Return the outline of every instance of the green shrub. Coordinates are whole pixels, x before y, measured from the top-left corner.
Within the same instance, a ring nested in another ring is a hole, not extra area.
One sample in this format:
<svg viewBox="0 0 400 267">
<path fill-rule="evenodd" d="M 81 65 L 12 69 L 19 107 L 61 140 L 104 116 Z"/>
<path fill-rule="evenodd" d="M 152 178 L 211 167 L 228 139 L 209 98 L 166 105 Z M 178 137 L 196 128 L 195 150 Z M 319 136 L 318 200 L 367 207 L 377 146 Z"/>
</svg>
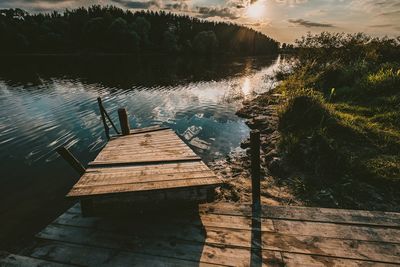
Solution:
<svg viewBox="0 0 400 267">
<path fill-rule="evenodd" d="M 309 133 L 318 128 L 322 127 L 327 124 L 332 117 L 328 108 L 324 101 L 322 94 L 310 89 L 302 89 L 295 92 L 288 100 L 286 104 L 282 108 L 279 113 L 279 130 L 284 133 L 294 133 L 300 135 Z"/>
<path fill-rule="evenodd" d="M 365 79 L 364 86 L 365 93 L 369 95 L 386 95 L 395 93 L 400 91 L 400 70 L 395 70 L 392 68 L 380 68 L 378 72 L 368 74 Z"/>
</svg>

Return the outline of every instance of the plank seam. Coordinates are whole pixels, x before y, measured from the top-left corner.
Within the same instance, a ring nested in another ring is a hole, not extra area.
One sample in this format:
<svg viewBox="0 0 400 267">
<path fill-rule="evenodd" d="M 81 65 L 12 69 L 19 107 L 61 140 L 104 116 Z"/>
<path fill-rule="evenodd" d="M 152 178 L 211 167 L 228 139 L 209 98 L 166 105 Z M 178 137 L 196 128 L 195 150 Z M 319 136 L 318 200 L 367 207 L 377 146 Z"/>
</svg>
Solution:
<svg viewBox="0 0 400 267">
<path fill-rule="evenodd" d="M 101 166 L 110 167 L 116 166 L 114 167 L 121 166 L 142 166 L 160 164 L 187 162 L 192 162 L 201 161 L 201 158 L 197 156 L 193 156 L 192 158 L 183 159 L 169 160 L 150 161 L 138 162 L 113 162 L 107 163 L 103 162 L 99 163 L 93 162 L 89 162 L 88 166 L 93 166 L 97 167 Z"/>
</svg>

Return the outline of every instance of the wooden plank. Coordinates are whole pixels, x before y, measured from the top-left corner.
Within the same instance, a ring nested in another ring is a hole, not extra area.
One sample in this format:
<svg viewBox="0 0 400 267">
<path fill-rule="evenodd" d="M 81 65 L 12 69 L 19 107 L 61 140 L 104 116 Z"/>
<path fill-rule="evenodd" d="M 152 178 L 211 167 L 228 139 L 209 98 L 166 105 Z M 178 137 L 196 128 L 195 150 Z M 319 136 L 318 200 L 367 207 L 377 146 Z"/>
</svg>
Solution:
<svg viewBox="0 0 400 267">
<path fill-rule="evenodd" d="M 157 161 L 164 160 L 168 161 L 169 158 L 184 159 L 193 157 L 191 153 L 179 151 L 170 152 L 166 151 L 158 151 L 160 152 L 140 153 L 142 152 L 134 153 L 121 153 L 117 155 L 113 153 L 106 155 L 101 155 L 97 157 L 96 162 L 115 161 L 122 160 L 120 161 L 137 162 L 143 161 L 143 157 L 144 158 L 154 161 Z M 199 157 L 194 156 L 197 158 Z"/>
<path fill-rule="evenodd" d="M 139 147 L 141 146 L 124 146 L 118 147 L 124 149 L 124 153 L 128 153 L 141 151 L 150 152 L 157 152 L 161 150 L 167 150 L 165 151 L 176 149 L 183 149 L 185 150 L 190 149 L 186 144 L 166 143 L 168 144 L 157 145 L 153 147 L 154 146 Z M 103 149 L 101 152 L 104 153 L 110 153 L 114 152 L 118 148 L 113 147 L 112 148 L 108 147 Z"/>
<path fill-rule="evenodd" d="M 154 157 L 150 158 L 150 157 L 138 160 L 139 159 L 128 159 L 130 158 L 112 160 L 102 161 L 95 161 L 89 162 L 90 167 L 91 166 L 113 165 L 122 164 L 126 164 L 130 165 L 146 163 L 149 164 L 155 164 L 171 162 L 179 162 L 188 161 L 201 160 L 201 158 L 197 156 L 175 157 L 170 157 L 172 156 L 168 157 Z"/>
<path fill-rule="evenodd" d="M 181 140 L 179 136 L 173 131 L 173 130 L 169 129 L 168 130 L 164 130 L 153 132 L 140 133 L 131 135 L 121 136 L 112 140 L 110 140 L 109 144 L 116 144 L 125 142 L 129 142 L 133 141 L 136 142 L 139 140 L 153 139 L 157 139 L 161 140 L 162 138 L 166 138 L 166 139 L 170 138 L 178 140 L 178 139 Z"/>
<path fill-rule="evenodd" d="M 311 236 L 353 240 L 374 241 L 381 242 L 400 243 L 400 230 L 391 228 L 371 227 L 351 225 L 345 225 L 329 223 L 321 223 L 297 221 L 272 220 L 263 218 L 261 219 L 262 231 L 276 232 L 287 235 L 300 236 Z M 252 230 L 251 217 L 214 214 L 202 214 L 199 220 L 194 220 L 195 217 L 186 217 L 183 219 L 176 216 L 168 220 L 164 220 L 164 224 L 182 223 L 194 225 L 200 225 L 200 223 L 205 227 L 210 226 L 235 229 Z M 88 221 L 89 218 L 79 218 L 80 207 L 72 207 L 69 212 L 59 217 L 55 222 L 65 224 L 82 227 L 86 227 L 103 225 L 107 225 L 108 221 L 105 223 L 99 218 L 91 224 Z M 154 222 L 145 222 L 148 224 L 154 224 Z M 111 229 L 111 226 L 103 229 Z"/>
<path fill-rule="evenodd" d="M 184 267 L 189 266 L 224 266 L 222 265 L 212 264 L 201 262 L 184 260 L 167 257 L 160 257 L 156 255 L 149 255 L 137 253 L 134 253 L 120 249 L 114 249 L 91 246 L 84 246 L 76 244 L 58 242 L 54 241 L 48 241 L 46 242 L 40 242 L 31 253 L 31 256 L 48 260 L 66 263 L 67 264 L 75 264 L 81 266 L 161 266 L 180 266 Z"/>
<path fill-rule="evenodd" d="M 352 259 L 392 263 L 396 263 L 400 264 L 400 245 L 391 243 L 361 241 L 319 237 L 301 236 L 292 236 L 279 233 L 262 231 L 261 236 L 262 248 L 268 250 L 317 255 Z M 163 224 L 156 227 L 150 227 L 144 224 L 142 227 L 136 226 L 134 232 L 124 228 L 120 233 L 116 232 L 107 232 L 113 239 L 123 238 L 119 242 L 129 242 L 130 238 L 138 238 L 141 240 L 149 238 L 157 239 L 171 236 L 177 240 L 210 244 L 227 247 L 251 248 L 251 231 L 238 229 L 230 229 L 218 227 L 208 226 L 203 229 L 195 226 L 185 225 L 174 225 Z M 71 235 L 68 231 L 79 232 L 75 227 L 51 225 L 44 230 L 44 233 L 53 232 L 61 232 L 64 236 Z M 85 236 L 84 231 L 81 234 L 84 238 L 101 237 L 105 232 L 92 229 L 87 229 L 91 232 L 89 236 Z M 101 243 L 107 243 L 107 240 L 101 240 Z"/>
<path fill-rule="evenodd" d="M 123 154 L 138 153 L 144 154 L 149 153 L 170 152 L 170 153 L 177 152 L 189 152 L 194 153 L 184 144 L 173 144 L 167 147 L 158 147 L 158 146 L 153 148 L 145 147 L 146 148 L 140 147 L 136 147 L 131 149 L 126 147 L 123 147 L 123 151 L 119 151 Z M 116 153 L 116 149 L 110 150 L 105 149 L 101 152 L 103 156 L 104 155 L 110 155 Z"/>
<path fill-rule="evenodd" d="M 81 188 L 73 187 L 67 196 L 70 197 L 74 196 L 93 195 L 99 195 L 113 193 L 119 193 L 126 192 L 155 190 L 164 189 L 168 189 L 186 187 L 190 187 L 206 185 L 217 185 L 222 183 L 218 178 L 214 177 L 210 177 L 206 178 L 199 178 L 182 180 L 164 181 L 141 183 L 119 184 L 113 185 L 95 186 L 91 187 L 89 186 Z"/>
<path fill-rule="evenodd" d="M 384 263 L 380 263 L 368 261 L 354 260 L 332 257 L 328 257 L 315 255 L 311 255 L 290 253 L 283 252 L 282 257 L 284 262 L 284 266 L 291 267 L 323 267 L 327 266 L 338 267 L 355 267 L 362 266 L 366 267 L 371 266 L 377 267 L 394 266 L 399 266 L 396 264 Z"/>
<path fill-rule="evenodd" d="M 151 132 L 160 131 L 170 129 L 169 127 L 165 127 L 158 125 L 154 126 L 152 126 L 144 128 L 132 129 L 131 128 L 130 134 L 138 134 L 142 133 Z"/>
<path fill-rule="evenodd" d="M 262 208 L 261 217 L 266 218 L 286 220 L 312 221 L 317 222 L 325 222 L 347 224 L 369 225 L 374 226 L 400 227 L 400 213 L 376 211 L 352 210 L 321 208 L 308 207 L 286 206 L 268 206 L 264 205 Z M 200 206 L 200 212 L 206 212 L 231 215 L 246 216 L 251 216 L 251 206 L 247 204 L 233 205 L 230 203 L 220 203 L 204 205 Z"/>
<path fill-rule="evenodd" d="M 118 148 L 123 146 L 126 147 L 153 147 L 165 145 L 180 144 L 185 144 L 179 137 L 175 136 L 168 136 L 170 135 L 166 136 L 152 137 L 153 138 L 148 137 L 133 139 L 131 136 L 131 140 L 127 139 L 128 140 L 123 140 L 115 139 L 107 143 L 106 147 L 109 148 Z"/>
<path fill-rule="evenodd" d="M 165 150 L 175 148 L 184 148 L 188 151 L 192 151 L 186 144 L 182 142 L 175 141 L 169 142 L 171 141 L 167 142 L 154 142 L 148 143 L 144 145 L 139 143 L 135 143 L 125 144 L 113 146 L 109 146 L 105 147 L 102 151 L 109 153 L 117 151 L 119 149 L 123 149 L 129 152 L 135 152 L 139 150 L 152 151 L 157 150 Z"/>
<path fill-rule="evenodd" d="M 58 267 L 77 266 L 75 265 L 67 264 L 63 264 L 52 261 L 49 261 L 41 259 L 19 255 L 9 253 L 0 251 L 0 266 L 9 267 L 14 267 L 12 266 L 19 267 L 50 267 L 55 266 L 53 267 Z"/>
<path fill-rule="evenodd" d="M 163 173 L 146 175 L 144 174 L 119 173 L 97 174 L 86 174 L 75 184 L 74 188 L 79 188 L 91 186 L 117 185 L 137 183 L 142 183 L 164 181 L 172 181 L 177 180 L 188 179 L 207 178 L 216 177 L 212 171 L 206 171 L 203 170 L 199 171 L 194 171 L 175 173 Z"/>
<path fill-rule="evenodd" d="M 86 171 L 87 174 L 98 173 L 142 173 L 146 175 L 153 174 L 157 174 L 165 172 L 172 172 L 176 173 L 181 172 L 193 171 L 210 170 L 202 161 L 187 161 L 189 162 L 169 163 L 163 163 L 151 165 L 127 166 L 118 167 L 118 166 L 100 168 L 94 167 L 88 168 Z"/>
<path fill-rule="evenodd" d="M 342 239 L 360 240 L 369 241 L 383 242 L 400 243 L 400 229 L 396 229 L 385 227 L 377 227 L 354 225 L 350 225 L 330 223 L 324 223 L 304 221 L 273 220 L 275 229 L 275 231 L 284 234 L 296 236 L 299 235 L 307 236 L 326 237 Z M 261 221 L 268 220 L 269 219 L 264 219 Z"/>
<path fill-rule="evenodd" d="M 155 125 L 157 126 L 152 126 L 143 128 L 131 129 L 131 135 L 133 134 L 138 135 L 143 134 L 149 132 L 154 132 L 156 135 L 158 131 L 163 132 L 173 132 L 175 131 L 168 127 L 162 127 L 164 126 Z"/>
<path fill-rule="evenodd" d="M 137 236 L 128 236 L 124 234 L 113 234 L 115 233 L 94 231 L 90 229 L 62 226 L 50 225 L 47 228 L 38 234 L 39 238 L 88 246 L 96 246 L 106 248 L 119 249 L 123 249 L 131 252 L 185 260 L 203 262 L 213 264 L 219 264 L 229 266 L 248 266 L 250 262 L 251 253 L 249 249 L 244 248 L 222 247 L 213 245 L 203 241 L 198 243 L 188 242 L 182 242 L 176 239 L 171 233 L 169 237 L 151 239 L 153 238 L 141 238 Z M 265 261 L 281 263 L 280 253 L 271 251 L 265 253 L 266 257 Z"/>
<path fill-rule="evenodd" d="M 154 158 L 167 157 L 182 157 L 184 158 L 188 156 L 193 156 L 193 152 L 189 151 L 185 151 L 184 149 L 178 149 L 174 148 L 172 149 L 161 149 L 157 151 L 142 151 L 138 152 L 122 151 L 120 153 L 114 152 L 107 153 L 103 153 L 96 158 L 96 161 L 100 161 L 113 160 L 124 158 L 128 159 L 132 159 L 146 157 Z"/>
</svg>

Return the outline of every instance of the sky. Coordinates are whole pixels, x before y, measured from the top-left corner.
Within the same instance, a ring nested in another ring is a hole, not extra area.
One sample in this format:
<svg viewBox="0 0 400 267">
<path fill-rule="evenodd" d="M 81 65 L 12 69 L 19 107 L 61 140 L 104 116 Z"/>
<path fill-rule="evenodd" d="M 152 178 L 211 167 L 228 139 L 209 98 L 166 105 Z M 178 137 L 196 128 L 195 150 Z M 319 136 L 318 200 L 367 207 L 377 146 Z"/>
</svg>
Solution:
<svg viewBox="0 0 400 267">
<path fill-rule="evenodd" d="M 46 12 L 54 10 L 58 11 L 96 4 L 105 5 L 112 5 L 133 11 L 146 9 L 161 10 L 188 15 L 208 20 L 227 21 L 248 26 L 264 33 L 281 42 L 286 42 L 290 43 L 308 32 L 315 33 L 324 31 L 339 32 L 362 32 L 381 37 L 386 35 L 390 37 L 400 36 L 400 0 L 265 0 L 0 0 L 0 8 L 20 8 L 30 12 Z"/>
</svg>

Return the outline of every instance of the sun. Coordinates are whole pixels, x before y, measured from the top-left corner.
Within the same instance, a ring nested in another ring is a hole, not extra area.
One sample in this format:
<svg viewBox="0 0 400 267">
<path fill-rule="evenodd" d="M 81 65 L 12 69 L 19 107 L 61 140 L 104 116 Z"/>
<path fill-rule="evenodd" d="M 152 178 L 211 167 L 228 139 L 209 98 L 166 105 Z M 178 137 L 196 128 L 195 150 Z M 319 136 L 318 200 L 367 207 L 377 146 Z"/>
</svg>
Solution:
<svg viewBox="0 0 400 267">
<path fill-rule="evenodd" d="M 247 16 L 254 19 L 261 19 L 265 15 L 265 11 L 266 7 L 265 6 L 261 1 L 258 1 L 252 4 L 247 7 L 246 12 Z"/>
</svg>

